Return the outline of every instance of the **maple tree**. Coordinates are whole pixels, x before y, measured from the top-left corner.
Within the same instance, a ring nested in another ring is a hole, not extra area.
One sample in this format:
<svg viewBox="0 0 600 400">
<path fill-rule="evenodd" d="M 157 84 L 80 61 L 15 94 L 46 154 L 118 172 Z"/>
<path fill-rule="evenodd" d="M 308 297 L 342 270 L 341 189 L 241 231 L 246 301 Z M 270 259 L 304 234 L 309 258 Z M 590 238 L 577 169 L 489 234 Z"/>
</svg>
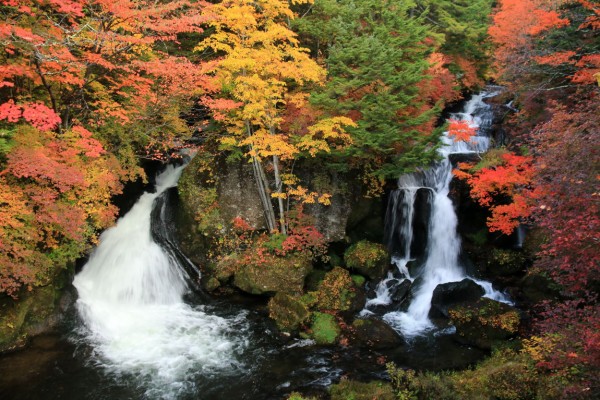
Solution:
<svg viewBox="0 0 600 400">
<path fill-rule="evenodd" d="M 490 165 L 488 156 L 484 156 L 482 163 L 476 164 L 463 162 L 458 164 L 458 168 L 453 171 L 457 178 L 465 180 L 471 187 L 470 194 L 480 205 L 488 208 L 492 214 L 487 221 L 488 228 L 492 232 L 498 231 L 507 235 L 511 233 L 521 222 L 525 218 L 529 216 L 531 212 L 529 202 L 525 194 L 527 188 L 530 184 L 533 176 L 532 157 L 520 156 L 508 151 L 503 151 L 498 159 Z"/>
<path fill-rule="evenodd" d="M 540 305 L 534 325 L 535 335 L 526 344 L 525 350 L 534 358 L 541 373 L 561 382 L 560 395 L 564 398 L 594 398 L 599 393 L 597 373 L 600 360 L 600 343 L 598 335 L 598 239 L 598 155 L 596 141 L 600 128 L 597 111 L 599 104 L 600 49 L 596 40 L 599 24 L 600 9 L 595 2 L 584 0 L 533 0 L 521 1 L 503 0 L 498 4 L 490 34 L 497 46 L 498 78 L 507 84 L 516 97 L 515 105 L 521 109 L 506 125 L 512 133 L 515 145 L 527 145 L 533 158 L 530 192 L 522 192 L 531 205 L 532 221 L 544 231 L 545 239 L 531 270 L 549 277 L 560 287 L 562 297 Z"/>
<path fill-rule="evenodd" d="M 278 228 L 285 235 L 286 229 L 284 199 L 291 195 L 301 198 L 305 202 L 314 202 L 316 196 L 322 203 L 327 203 L 327 198 L 296 185 L 297 179 L 291 174 L 282 172 L 282 163 L 292 160 L 305 151 L 314 156 L 318 152 L 328 152 L 332 143 L 343 145 L 351 140 L 342 127 L 354 124 L 349 118 L 335 117 L 323 120 L 310 127 L 300 138 L 294 138 L 281 129 L 283 118 L 282 108 L 289 104 L 301 109 L 306 101 L 306 93 L 292 87 L 320 83 L 324 78 L 324 72 L 309 56 L 308 52 L 300 46 L 296 36 L 287 25 L 287 21 L 294 18 L 294 14 L 284 2 L 273 0 L 250 1 L 246 0 L 227 0 L 210 6 L 206 11 L 211 17 L 212 33 L 197 46 L 196 51 L 213 50 L 219 56 L 209 68 L 220 91 L 204 98 L 203 103 L 213 111 L 215 118 L 226 127 L 228 134 L 220 140 L 222 147 L 231 149 L 238 147 L 245 148 L 251 159 L 256 182 L 265 214 L 268 230 L 273 231 Z M 268 158 L 275 178 L 272 191 L 262 162 Z M 277 201 L 279 217 L 277 219 L 271 203 L 271 197 Z M 284 185 L 290 188 L 284 191 Z"/>
<path fill-rule="evenodd" d="M 167 149 L 179 145 L 192 133 L 178 115 L 192 96 L 203 91 L 207 83 L 202 69 L 185 58 L 174 56 L 162 50 L 166 42 L 176 42 L 179 34 L 200 33 L 206 17 L 200 13 L 204 2 L 179 0 L 167 2 L 84 0 L 31 1 L 27 0 L 2 0 L 0 6 L 3 18 L 0 24 L 0 183 L 3 193 L 0 202 L 0 220 L 7 223 L 0 227 L 0 291 L 16 297 L 23 286 L 31 290 L 35 285 L 47 284 L 59 270 L 89 249 L 99 231 L 113 223 L 117 210 L 110 202 L 111 197 L 121 191 L 122 182 L 135 178 L 143 172 L 138 166 L 138 156 L 159 157 Z"/>
</svg>

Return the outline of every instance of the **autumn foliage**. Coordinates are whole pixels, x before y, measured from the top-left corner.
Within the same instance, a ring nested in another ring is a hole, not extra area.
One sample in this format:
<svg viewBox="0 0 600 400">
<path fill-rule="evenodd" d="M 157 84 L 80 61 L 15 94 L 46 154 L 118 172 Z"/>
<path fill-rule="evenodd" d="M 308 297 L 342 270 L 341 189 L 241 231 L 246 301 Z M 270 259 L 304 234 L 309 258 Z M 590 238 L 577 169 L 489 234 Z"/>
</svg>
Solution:
<svg viewBox="0 0 600 400">
<path fill-rule="evenodd" d="M 505 126 L 512 131 L 515 144 L 528 147 L 532 156 L 530 190 L 523 192 L 531 206 L 531 220 L 543 233 L 546 239 L 533 265 L 533 271 L 551 278 L 561 292 L 560 298 L 540 304 L 534 325 L 535 335 L 525 342 L 524 350 L 535 360 L 539 372 L 555 384 L 555 398 L 596 399 L 600 393 L 600 354 L 598 288 L 600 226 L 598 214 L 598 166 L 600 162 L 597 143 L 600 126 L 598 115 L 599 105 L 600 49 L 597 41 L 600 12 L 597 2 L 582 0 L 534 0 L 520 1 L 504 0 L 499 2 L 490 33 L 497 47 L 497 70 L 501 79 L 509 85 L 520 110 Z"/>
<path fill-rule="evenodd" d="M 88 250 L 95 240 L 97 233 L 113 223 L 117 211 L 110 198 L 121 191 L 122 183 L 141 174 L 136 157 L 158 157 L 190 135 L 190 131 L 178 115 L 188 98 L 206 88 L 205 76 L 200 67 L 184 57 L 172 55 L 163 50 L 181 34 L 201 33 L 204 17 L 200 12 L 202 2 L 182 0 L 158 3 L 140 1 L 72 0 L 42 1 L 2 0 L 0 6 L 3 17 L 0 27 L 0 292 L 17 298 L 21 289 L 48 284 L 59 270 Z"/>
</svg>

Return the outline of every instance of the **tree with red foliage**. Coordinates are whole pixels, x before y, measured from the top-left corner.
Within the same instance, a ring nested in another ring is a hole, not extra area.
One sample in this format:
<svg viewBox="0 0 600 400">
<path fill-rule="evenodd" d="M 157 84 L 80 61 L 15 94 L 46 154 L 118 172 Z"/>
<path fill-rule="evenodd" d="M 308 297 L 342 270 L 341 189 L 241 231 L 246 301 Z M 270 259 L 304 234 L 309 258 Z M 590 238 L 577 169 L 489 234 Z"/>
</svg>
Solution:
<svg viewBox="0 0 600 400">
<path fill-rule="evenodd" d="M 525 194 L 529 191 L 526 188 L 530 185 L 533 173 L 531 157 L 520 156 L 505 151 L 495 165 L 484 167 L 470 163 L 459 163 L 458 168 L 454 170 L 454 174 L 457 178 L 466 180 L 471 187 L 470 194 L 481 206 L 488 207 L 491 213 L 487 221 L 488 228 L 492 232 L 498 231 L 508 235 L 520 224 L 522 220 L 530 215 L 530 209 L 529 202 Z"/>
</svg>

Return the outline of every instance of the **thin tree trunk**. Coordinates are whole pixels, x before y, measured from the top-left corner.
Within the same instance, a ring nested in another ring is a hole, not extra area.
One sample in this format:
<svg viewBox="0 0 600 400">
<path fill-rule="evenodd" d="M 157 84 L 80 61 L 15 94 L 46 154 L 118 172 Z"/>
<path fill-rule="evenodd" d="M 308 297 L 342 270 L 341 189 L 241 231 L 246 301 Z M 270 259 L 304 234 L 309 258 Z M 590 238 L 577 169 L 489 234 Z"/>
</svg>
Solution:
<svg viewBox="0 0 600 400">
<path fill-rule="evenodd" d="M 252 156 L 253 171 L 259 195 L 262 205 L 266 223 L 270 232 L 276 230 L 277 226 L 272 204 L 270 199 L 265 175 L 261 164 L 257 157 Z M 249 121 L 246 121 L 246 127 L 248 136 L 252 136 L 252 132 Z"/>
<path fill-rule="evenodd" d="M 273 163 L 275 179 L 276 191 L 279 195 L 282 193 L 282 182 L 280 177 L 279 166 L 279 162 L 278 158 L 275 154 L 273 157 Z M 285 221 L 285 211 L 283 199 L 282 197 L 278 196 L 277 201 L 278 199 L 279 213 L 279 221 L 281 229 L 280 230 L 282 234 L 287 234 L 287 231 Z"/>
</svg>

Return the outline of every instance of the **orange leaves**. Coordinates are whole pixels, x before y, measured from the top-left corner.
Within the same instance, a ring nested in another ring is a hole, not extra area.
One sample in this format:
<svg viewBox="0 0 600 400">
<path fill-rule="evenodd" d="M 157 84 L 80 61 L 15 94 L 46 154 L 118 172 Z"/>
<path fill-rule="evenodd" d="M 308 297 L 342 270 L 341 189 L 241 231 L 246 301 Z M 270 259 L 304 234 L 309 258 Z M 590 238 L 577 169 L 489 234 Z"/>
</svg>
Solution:
<svg viewBox="0 0 600 400">
<path fill-rule="evenodd" d="M 573 51 L 565 51 L 553 53 L 549 55 L 543 56 L 539 56 L 535 57 L 536 62 L 540 64 L 545 64 L 555 66 L 559 66 L 559 65 L 572 62 L 571 60 L 577 53 Z"/>
<path fill-rule="evenodd" d="M 552 28 L 560 28 L 566 26 L 570 24 L 569 20 L 565 18 L 560 18 L 559 14 L 555 11 L 549 11 L 538 9 L 533 12 L 537 20 L 535 25 L 529 28 L 528 33 L 531 35 L 537 35 Z"/>
<path fill-rule="evenodd" d="M 449 119 L 448 136 L 451 137 L 455 142 L 462 141 L 467 142 L 471 141 L 472 137 L 477 134 L 477 128 L 470 125 L 468 121 L 450 120 Z"/>
<path fill-rule="evenodd" d="M 522 193 L 531 182 L 533 176 L 532 157 L 519 156 L 512 153 L 506 153 L 501 155 L 501 164 L 492 167 L 483 168 L 472 172 L 476 166 L 468 163 L 459 163 L 458 169 L 453 172 L 456 177 L 467 181 L 471 187 L 470 193 L 472 198 L 477 200 L 479 204 L 489 208 L 491 212 L 487 225 L 491 232 L 498 231 L 509 235 L 520 223 L 520 219 L 529 216 L 531 208 L 526 197 Z"/>
</svg>

